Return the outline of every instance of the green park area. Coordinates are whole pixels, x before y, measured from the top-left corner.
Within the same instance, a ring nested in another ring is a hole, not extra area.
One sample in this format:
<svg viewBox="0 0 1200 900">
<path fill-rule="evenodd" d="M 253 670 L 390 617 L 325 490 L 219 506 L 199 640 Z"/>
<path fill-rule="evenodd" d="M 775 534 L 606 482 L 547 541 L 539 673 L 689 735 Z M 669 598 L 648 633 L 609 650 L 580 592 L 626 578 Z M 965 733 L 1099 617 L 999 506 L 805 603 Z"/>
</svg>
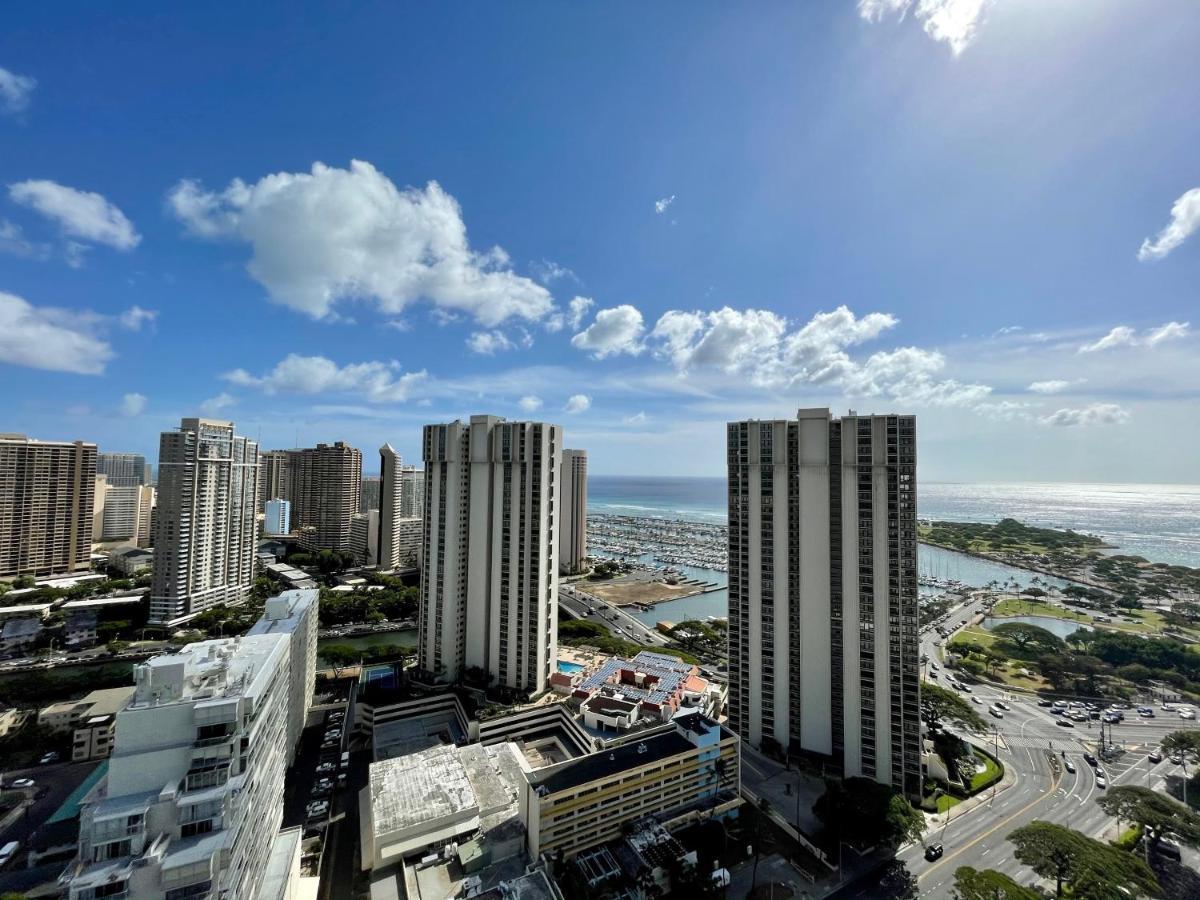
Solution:
<svg viewBox="0 0 1200 900">
<path fill-rule="evenodd" d="M 978 553 L 1019 552 L 1041 555 L 1056 553 L 1085 554 L 1108 546 L 1100 538 L 1071 531 L 1030 526 L 1009 517 L 995 524 L 934 521 L 919 525 L 918 538 L 924 542 L 955 550 Z"/>
</svg>

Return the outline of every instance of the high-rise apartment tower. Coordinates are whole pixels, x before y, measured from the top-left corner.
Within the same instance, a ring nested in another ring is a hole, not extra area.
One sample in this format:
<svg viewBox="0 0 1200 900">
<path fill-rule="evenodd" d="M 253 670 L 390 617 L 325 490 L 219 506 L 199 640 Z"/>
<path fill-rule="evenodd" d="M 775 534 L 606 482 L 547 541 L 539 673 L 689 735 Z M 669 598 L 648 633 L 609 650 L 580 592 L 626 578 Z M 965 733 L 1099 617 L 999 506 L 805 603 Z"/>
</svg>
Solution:
<svg viewBox="0 0 1200 900">
<path fill-rule="evenodd" d="M 0 434 L 0 577 L 37 576 L 72 573 L 89 570 L 93 527 L 97 448 L 95 444 L 81 442 L 37 441 L 18 434 Z"/>
<path fill-rule="evenodd" d="M 318 444 L 312 448 L 269 451 L 264 454 L 263 475 L 265 481 L 264 488 L 273 491 L 266 498 L 287 500 L 290 504 L 290 528 L 298 534 L 301 544 L 309 549 L 326 549 L 344 552 L 350 550 L 350 522 L 359 509 L 361 489 L 362 452 L 340 441 L 332 444 Z"/>
<path fill-rule="evenodd" d="M 477 670 L 494 684 L 528 692 L 542 691 L 556 664 L 557 637 L 558 541 L 557 477 L 562 457 L 562 427 L 538 422 L 509 422 L 493 416 L 472 416 L 468 425 L 460 421 L 424 427 L 425 497 L 424 546 L 419 615 L 419 667 L 438 681 L 456 681 Z"/>
<path fill-rule="evenodd" d="M 839 775 L 870 777 L 915 797 L 921 791 L 916 540 L 916 449 L 914 417 L 892 415 L 831 417 L 827 409 L 800 409 L 796 420 L 745 421 L 728 424 L 729 598 L 729 710 L 731 726 L 753 746 L 811 758 Z"/>
<path fill-rule="evenodd" d="M 571 575 L 582 571 L 587 554 L 587 455 L 585 450 L 564 449 L 562 453 L 561 475 L 559 481 L 560 515 L 560 543 L 559 564 L 562 571 Z"/>
<path fill-rule="evenodd" d="M 144 456 L 140 454 L 113 452 L 99 452 L 97 456 L 97 475 L 106 475 L 109 487 L 133 487 L 151 483 L 147 477 L 147 464 Z"/>
<path fill-rule="evenodd" d="M 150 605 L 150 623 L 173 624 L 187 620 L 215 604 L 243 601 L 253 583 L 257 544 L 257 517 L 260 464 L 257 443 L 235 433 L 232 422 L 198 418 L 184 418 L 178 430 L 162 433 L 160 441 L 157 513 L 155 517 L 155 559 Z"/>
</svg>

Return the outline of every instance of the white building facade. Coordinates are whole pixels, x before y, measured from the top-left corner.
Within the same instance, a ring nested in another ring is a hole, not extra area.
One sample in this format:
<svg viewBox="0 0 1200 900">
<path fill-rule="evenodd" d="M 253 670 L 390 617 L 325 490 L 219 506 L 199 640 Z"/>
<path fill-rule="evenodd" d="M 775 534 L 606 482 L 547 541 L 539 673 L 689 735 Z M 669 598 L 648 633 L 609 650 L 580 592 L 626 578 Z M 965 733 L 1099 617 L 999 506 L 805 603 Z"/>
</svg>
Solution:
<svg viewBox="0 0 1200 900">
<path fill-rule="evenodd" d="M 281 536 L 290 534 L 291 506 L 289 501 L 276 498 L 267 501 L 264 507 L 264 524 L 263 528 L 264 534 L 274 536 Z"/>
<path fill-rule="evenodd" d="M 916 463 L 914 416 L 848 416 L 834 420 L 827 409 L 801 409 L 796 420 L 746 421 L 728 424 L 729 574 L 729 710 L 731 727 L 754 747 L 808 757 L 845 776 L 867 776 L 916 797 L 921 792 L 916 544 Z"/>
<path fill-rule="evenodd" d="M 562 458 L 562 427 L 539 422 L 509 422 L 494 416 L 472 416 L 469 423 L 456 422 L 424 427 L 425 497 L 424 546 L 419 615 L 419 667 L 437 681 L 456 682 L 471 670 L 478 670 L 494 684 L 529 693 L 543 690 L 556 664 L 557 638 L 558 540 L 557 478 Z"/>
<path fill-rule="evenodd" d="M 257 512 L 260 467 L 257 443 L 235 433 L 233 422 L 187 417 L 176 431 L 162 433 L 160 443 L 154 572 L 150 604 L 150 624 L 178 624 L 215 605 L 237 603 L 244 600 L 253 582 L 258 533 Z"/>
<path fill-rule="evenodd" d="M 83 801 L 78 857 L 64 875 L 70 900 L 88 900 L 114 895 L 143 900 L 232 897 L 255 900 L 282 818 L 283 786 L 288 757 L 289 679 L 290 642 L 285 635 L 261 635 L 195 643 L 176 654 L 157 657 L 135 668 L 136 688 L 132 703 L 117 714 L 115 743 L 106 777 Z"/>
<path fill-rule="evenodd" d="M 289 688 L 290 692 L 287 742 L 293 758 L 304 725 L 307 712 L 313 701 L 317 654 L 319 589 L 290 589 L 266 601 L 263 614 L 247 635 L 281 634 L 287 636 L 290 643 Z"/>
</svg>

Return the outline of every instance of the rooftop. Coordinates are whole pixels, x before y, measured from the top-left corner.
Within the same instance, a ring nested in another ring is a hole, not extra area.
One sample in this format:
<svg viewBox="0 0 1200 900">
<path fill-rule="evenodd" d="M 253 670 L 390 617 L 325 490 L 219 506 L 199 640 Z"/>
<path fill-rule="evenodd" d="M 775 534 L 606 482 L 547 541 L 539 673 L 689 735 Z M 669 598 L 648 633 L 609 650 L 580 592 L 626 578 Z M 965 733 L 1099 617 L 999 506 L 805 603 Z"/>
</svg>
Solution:
<svg viewBox="0 0 1200 900">
<path fill-rule="evenodd" d="M 286 637 L 276 634 L 260 634 L 198 642 L 188 645 L 175 654 L 162 654 L 134 667 L 136 685 L 132 708 L 178 702 L 193 702 L 246 695 L 254 692 L 257 683 L 276 654 L 284 652 Z"/>
<path fill-rule="evenodd" d="M 415 827 L 439 818 L 478 814 L 478 800 L 457 749 L 452 745 L 439 745 L 406 755 L 373 763 L 370 768 L 370 794 L 374 832 L 378 836 Z"/>
<path fill-rule="evenodd" d="M 319 591 L 314 588 L 285 590 L 275 597 L 269 598 L 266 602 L 263 614 L 249 630 L 248 635 L 287 633 L 293 632 L 299 627 L 303 614 L 318 602 Z"/>
<path fill-rule="evenodd" d="M 116 605 L 134 604 L 142 602 L 143 594 L 114 597 L 88 599 L 68 601 L 62 604 L 61 609 L 67 611 Z"/>
<path fill-rule="evenodd" d="M 536 772 L 531 775 L 531 781 L 536 784 L 542 784 L 552 793 L 563 791 L 600 779 L 695 749 L 693 744 L 677 731 L 671 731 L 637 742 L 631 742 L 611 750 L 600 751 L 567 763 L 540 778 Z"/>
<path fill-rule="evenodd" d="M 660 706 L 683 690 L 688 679 L 695 672 L 695 667 L 674 657 L 648 651 L 642 651 L 630 660 L 614 657 L 605 660 L 601 666 L 581 681 L 576 690 L 580 692 L 592 692 L 605 688 L 613 688 L 628 698 L 635 698 Z"/>
</svg>

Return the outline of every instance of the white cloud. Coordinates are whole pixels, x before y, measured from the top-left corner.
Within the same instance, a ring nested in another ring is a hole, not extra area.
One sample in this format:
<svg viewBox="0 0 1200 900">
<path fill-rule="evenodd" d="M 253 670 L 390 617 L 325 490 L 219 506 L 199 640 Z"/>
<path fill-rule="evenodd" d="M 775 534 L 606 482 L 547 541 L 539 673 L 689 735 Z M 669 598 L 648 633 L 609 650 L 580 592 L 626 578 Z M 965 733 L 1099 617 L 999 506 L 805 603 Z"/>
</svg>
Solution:
<svg viewBox="0 0 1200 900">
<path fill-rule="evenodd" d="M 148 310 L 135 305 L 119 315 L 119 321 L 123 328 L 133 331 L 140 331 L 143 324 L 151 324 L 155 322 L 158 312 L 154 310 Z"/>
<path fill-rule="evenodd" d="M 201 413 L 205 415 L 214 415 L 231 406 L 236 404 L 236 398 L 226 392 L 222 392 L 217 395 L 203 401 L 200 406 Z"/>
<path fill-rule="evenodd" d="M 413 390 L 427 381 L 428 376 L 425 370 L 398 375 L 401 367 L 395 361 L 387 362 L 374 361 L 347 365 L 343 367 L 324 357 L 290 354 L 269 372 L 261 376 L 255 376 L 242 369 L 237 369 L 220 376 L 233 384 L 261 389 L 268 393 L 318 394 L 335 392 L 356 394 L 370 402 L 383 403 L 403 402 L 408 400 Z"/>
<path fill-rule="evenodd" d="M 147 403 L 147 398 L 143 395 L 139 393 L 127 393 L 123 395 L 119 410 L 120 415 L 127 417 L 135 417 L 141 415 L 145 410 Z"/>
<path fill-rule="evenodd" d="M 565 413 L 572 414 L 582 413 L 591 407 L 591 397 L 585 394 L 576 394 L 569 397 L 564 409 Z"/>
<path fill-rule="evenodd" d="M 474 332 L 467 338 L 466 343 L 468 347 L 472 352 L 483 355 L 493 355 L 499 351 L 508 351 L 516 348 L 516 344 L 512 341 L 500 330 Z"/>
<path fill-rule="evenodd" d="M 37 82 L 33 77 L 19 75 L 0 67 L 0 112 L 15 114 L 22 112 L 28 108 L 32 93 L 36 86 Z"/>
<path fill-rule="evenodd" d="M 1137 252 L 1139 261 L 1160 260 L 1177 247 L 1200 227 L 1200 186 L 1187 191 L 1176 200 L 1171 209 L 1171 222 L 1156 235 L 1154 239 L 1146 238 Z"/>
<path fill-rule="evenodd" d="M 715 368 L 728 372 L 736 372 L 756 363 L 764 352 L 775 351 L 786 330 L 787 324 L 784 318 L 770 311 L 751 309 L 740 311 L 726 307 L 709 313 L 669 311 L 660 318 L 650 338 L 663 342 L 663 351 L 682 372 L 693 366 Z"/>
<path fill-rule="evenodd" d="M 1165 341 L 1184 338 L 1190 334 L 1190 323 L 1171 321 L 1155 328 L 1149 329 L 1140 335 L 1131 327 L 1122 325 L 1112 328 L 1109 333 L 1093 342 L 1082 345 L 1078 348 L 1078 353 L 1089 353 L 1108 350 L 1126 346 L 1141 346 L 1154 347 Z"/>
<path fill-rule="evenodd" d="M 1096 403 L 1084 407 L 1062 408 L 1053 413 L 1040 417 L 1039 421 L 1044 424 L 1063 427 L 1085 427 L 1101 425 L 1123 424 L 1131 417 L 1128 411 L 1118 405 L 1109 403 Z"/>
<path fill-rule="evenodd" d="M 640 425 L 645 423 L 648 421 L 648 417 L 644 411 L 640 411 L 633 415 L 623 418 L 623 424 L 636 425 Z"/>
<path fill-rule="evenodd" d="M 546 285 L 565 279 L 578 282 L 578 276 L 569 268 L 551 260 L 545 259 L 532 263 L 530 267 L 539 281 Z"/>
<path fill-rule="evenodd" d="M 0 362 L 46 370 L 88 374 L 100 374 L 114 354 L 109 344 L 95 337 L 90 326 L 89 317 L 73 311 L 35 307 L 16 295 L 0 292 Z"/>
<path fill-rule="evenodd" d="M 11 221 L 0 219 L 0 251 L 14 255 L 33 259 L 44 260 L 50 256 L 50 245 L 32 242 L 26 239 L 21 228 Z"/>
<path fill-rule="evenodd" d="M 897 15 L 902 21 L 911 9 L 916 19 L 921 22 L 926 33 L 935 40 L 947 43 L 955 56 L 962 53 L 974 40 L 994 0 L 858 0 L 859 15 L 868 22 L 877 23 L 890 14 Z"/>
<path fill-rule="evenodd" d="M 141 238 L 130 221 L 121 210 L 98 193 L 82 191 L 47 180 L 28 180 L 9 185 L 9 195 L 13 201 L 29 207 L 56 222 L 65 234 L 120 250 L 130 250 L 137 246 Z"/>
<path fill-rule="evenodd" d="M 541 408 L 544 402 L 538 397 L 534 395 L 527 395 L 519 398 L 518 405 L 523 411 L 532 413 Z"/>
<path fill-rule="evenodd" d="M 464 312 L 489 329 L 513 318 L 537 322 L 553 312 L 552 296 L 541 284 L 513 273 L 506 253 L 497 247 L 483 253 L 471 249 L 459 204 L 434 181 L 423 188 L 399 189 L 370 163 L 354 160 L 346 170 L 315 163 L 309 173 L 276 173 L 249 185 L 236 179 L 222 192 L 207 191 L 195 181 L 181 181 L 167 196 L 170 208 L 192 234 L 204 238 L 229 238 L 250 244 L 253 254 L 247 268 L 274 301 L 317 318 L 331 317 L 340 302 L 370 299 L 386 314 L 395 315 L 422 298 L 444 313 Z"/>
<path fill-rule="evenodd" d="M 598 311 L 592 324 L 572 337 L 571 344 L 577 348 L 591 352 L 595 359 L 602 359 L 608 356 L 622 354 L 638 355 L 644 348 L 640 340 L 645 328 L 642 314 L 633 305 L 623 304 L 619 306 Z"/>
<path fill-rule="evenodd" d="M 1072 387 L 1085 383 L 1087 379 L 1081 378 L 1071 380 L 1055 379 L 1034 382 L 1029 385 L 1027 389 L 1031 392 L 1046 395 L 1058 394 Z"/>
<path fill-rule="evenodd" d="M 595 303 L 592 299 L 580 296 L 576 296 L 569 303 L 569 310 L 567 323 L 572 330 L 578 329 L 581 325 L 588 312 Z"/>
<path fill-rule="evenodd" d="M 673 194 L 658 200 L 654 203 L 656 214 L 662 215 L 674 202 L 677 196 Z"/>
</svg>

